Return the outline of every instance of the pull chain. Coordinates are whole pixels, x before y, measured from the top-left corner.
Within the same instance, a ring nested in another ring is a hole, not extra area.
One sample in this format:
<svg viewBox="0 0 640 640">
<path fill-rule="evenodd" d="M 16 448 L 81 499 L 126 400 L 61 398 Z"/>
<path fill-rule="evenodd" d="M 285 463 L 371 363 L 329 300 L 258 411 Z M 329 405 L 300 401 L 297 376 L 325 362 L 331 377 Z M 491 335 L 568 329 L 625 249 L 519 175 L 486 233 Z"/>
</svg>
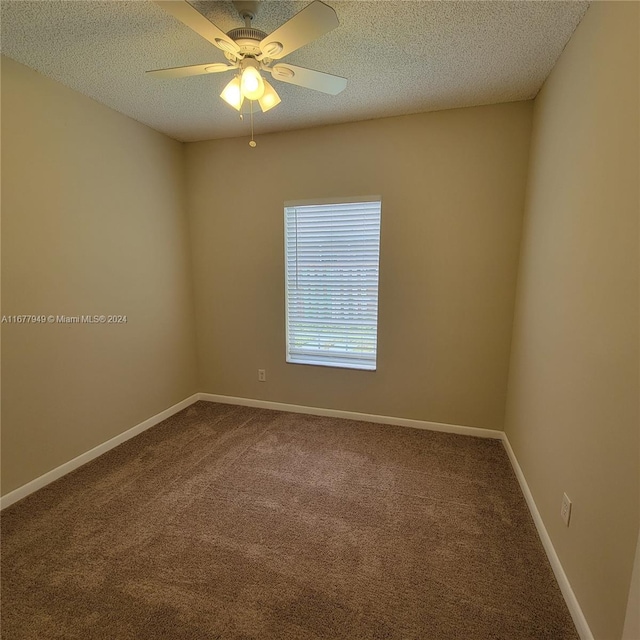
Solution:
<svg viewBox="0 0 640 640">
<path fill-rule="evenodd" d="M 249 147 L 255 148 L 257 144 L 254 139 L 253 113 L 253 100 L 250 100 L 250 112 L 251 134 L 251 139 L 249 143 Z"/>
</svg>

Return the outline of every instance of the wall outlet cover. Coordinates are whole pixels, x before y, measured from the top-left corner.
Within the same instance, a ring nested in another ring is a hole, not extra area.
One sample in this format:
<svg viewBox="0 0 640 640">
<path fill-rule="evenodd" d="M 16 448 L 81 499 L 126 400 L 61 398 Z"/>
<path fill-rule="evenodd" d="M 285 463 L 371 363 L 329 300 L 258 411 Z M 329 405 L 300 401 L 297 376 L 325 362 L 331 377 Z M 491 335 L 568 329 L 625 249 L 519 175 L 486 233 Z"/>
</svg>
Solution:
<svg viewBox="0 0 640 640">
<path fill-rule="evenodd" d="M 571 515 L 572 502 L 569 498 L 566 493 L 564 493 L 561 508 L 561 517 L 568 528 Z"/>
</svg>

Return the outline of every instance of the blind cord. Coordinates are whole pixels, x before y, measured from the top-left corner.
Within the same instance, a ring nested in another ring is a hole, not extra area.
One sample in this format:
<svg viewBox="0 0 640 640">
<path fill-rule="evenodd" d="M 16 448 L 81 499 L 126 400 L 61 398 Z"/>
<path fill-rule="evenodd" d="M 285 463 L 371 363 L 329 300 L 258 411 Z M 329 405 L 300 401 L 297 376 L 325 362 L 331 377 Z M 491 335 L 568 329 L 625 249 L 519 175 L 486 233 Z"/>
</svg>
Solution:
<svg viewBox="0 0 640 640">
<path fill-rule="evenodd" d="M 255 148 L 257 144 L 254 139 L 254 132 L 253 111 L 253 100 L 249 100 L 250 106 L 250 113 L 251 135 L 251 139 L 249 143 L 249 147 Z"/>
</svg>

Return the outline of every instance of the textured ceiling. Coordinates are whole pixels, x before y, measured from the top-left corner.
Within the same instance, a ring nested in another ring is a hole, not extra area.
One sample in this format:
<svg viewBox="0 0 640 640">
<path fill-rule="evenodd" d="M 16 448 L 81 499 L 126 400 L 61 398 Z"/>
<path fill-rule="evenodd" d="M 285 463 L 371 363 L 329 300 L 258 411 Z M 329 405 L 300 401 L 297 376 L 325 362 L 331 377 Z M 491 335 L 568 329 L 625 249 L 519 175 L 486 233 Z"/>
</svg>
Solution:
<svg viewBox="0 0 640 640">
<path fill-rule="evenodd" d="M 258 133 L 435 110 L 528 99 L 535 96 L 588 7 L 588 2 L 522 1 L 493 2 L 433 1 L 327 1 L 338 13 L 340 27 L 283 59 L 288 62 L 348 78 L 348 88 L 336 97 L 274 81 L 283 102 L 271 112 L 256 115 L 255 128 Z M 232 76 L 226 73 L 167 80 L 145 76 L 145 70 L 177 66 L 225 61 L 222 52 L 165 12 L 157 5 L 149 1 L 45 0 L 2 0 L 2 53 L 106 105 L 176 139 L 190 141 L 245 135 L 249 126 L 217 96 Z M 271 0 L 262 3 L 253 26 L 270 33 L 309 3 Z M 225 31 L 244 25 L 231 2 L 194 2 L 195 7 Z"/>
</svg>

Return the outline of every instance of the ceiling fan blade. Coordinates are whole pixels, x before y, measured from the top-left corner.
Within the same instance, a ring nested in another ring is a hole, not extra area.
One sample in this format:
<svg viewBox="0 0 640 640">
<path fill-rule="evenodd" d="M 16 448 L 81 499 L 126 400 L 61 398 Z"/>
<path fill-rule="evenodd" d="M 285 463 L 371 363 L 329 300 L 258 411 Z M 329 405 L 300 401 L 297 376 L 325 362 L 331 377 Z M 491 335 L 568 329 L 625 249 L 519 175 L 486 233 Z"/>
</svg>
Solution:
<svg viewBox="0 0 640 640">
<path fill-rule="evenodd" d="M 262 57 L 273 59 L 280 59 L 308 43 L 327 33 L 337 27 L 339 23 L 335 10 L 322 2 L 316 0 L 299 12 L 283 25 L 261 41 L 260 46 Z"/>
<path fill-rule="evenodd" d="M 147 71 L 146 73 L 158 78 L 180 78 L 206 74 L 223 72 L 235 69 L 235 65 L 227 65 L 223 63 L 210 63 L 208 64 L 194 65 L 162 69 Z"/>
<path fill-rule="evenodd" d="M 336 95 L 345 89 L 347 85 L 347 79 L 337 76 L 309 69 L 287 64 L 278 64 L 270 69 L 273 78 L 288 83 L 319 91 L 333 95 Z"/>
<path fill-rule="evenodd" d="M 239 46 L 225 33 L 201 14 L 185 0 L 155 0 L 156 4 L 211 43 L 224 51 L 236 54 L 239 50 Z"/>
</svg>

